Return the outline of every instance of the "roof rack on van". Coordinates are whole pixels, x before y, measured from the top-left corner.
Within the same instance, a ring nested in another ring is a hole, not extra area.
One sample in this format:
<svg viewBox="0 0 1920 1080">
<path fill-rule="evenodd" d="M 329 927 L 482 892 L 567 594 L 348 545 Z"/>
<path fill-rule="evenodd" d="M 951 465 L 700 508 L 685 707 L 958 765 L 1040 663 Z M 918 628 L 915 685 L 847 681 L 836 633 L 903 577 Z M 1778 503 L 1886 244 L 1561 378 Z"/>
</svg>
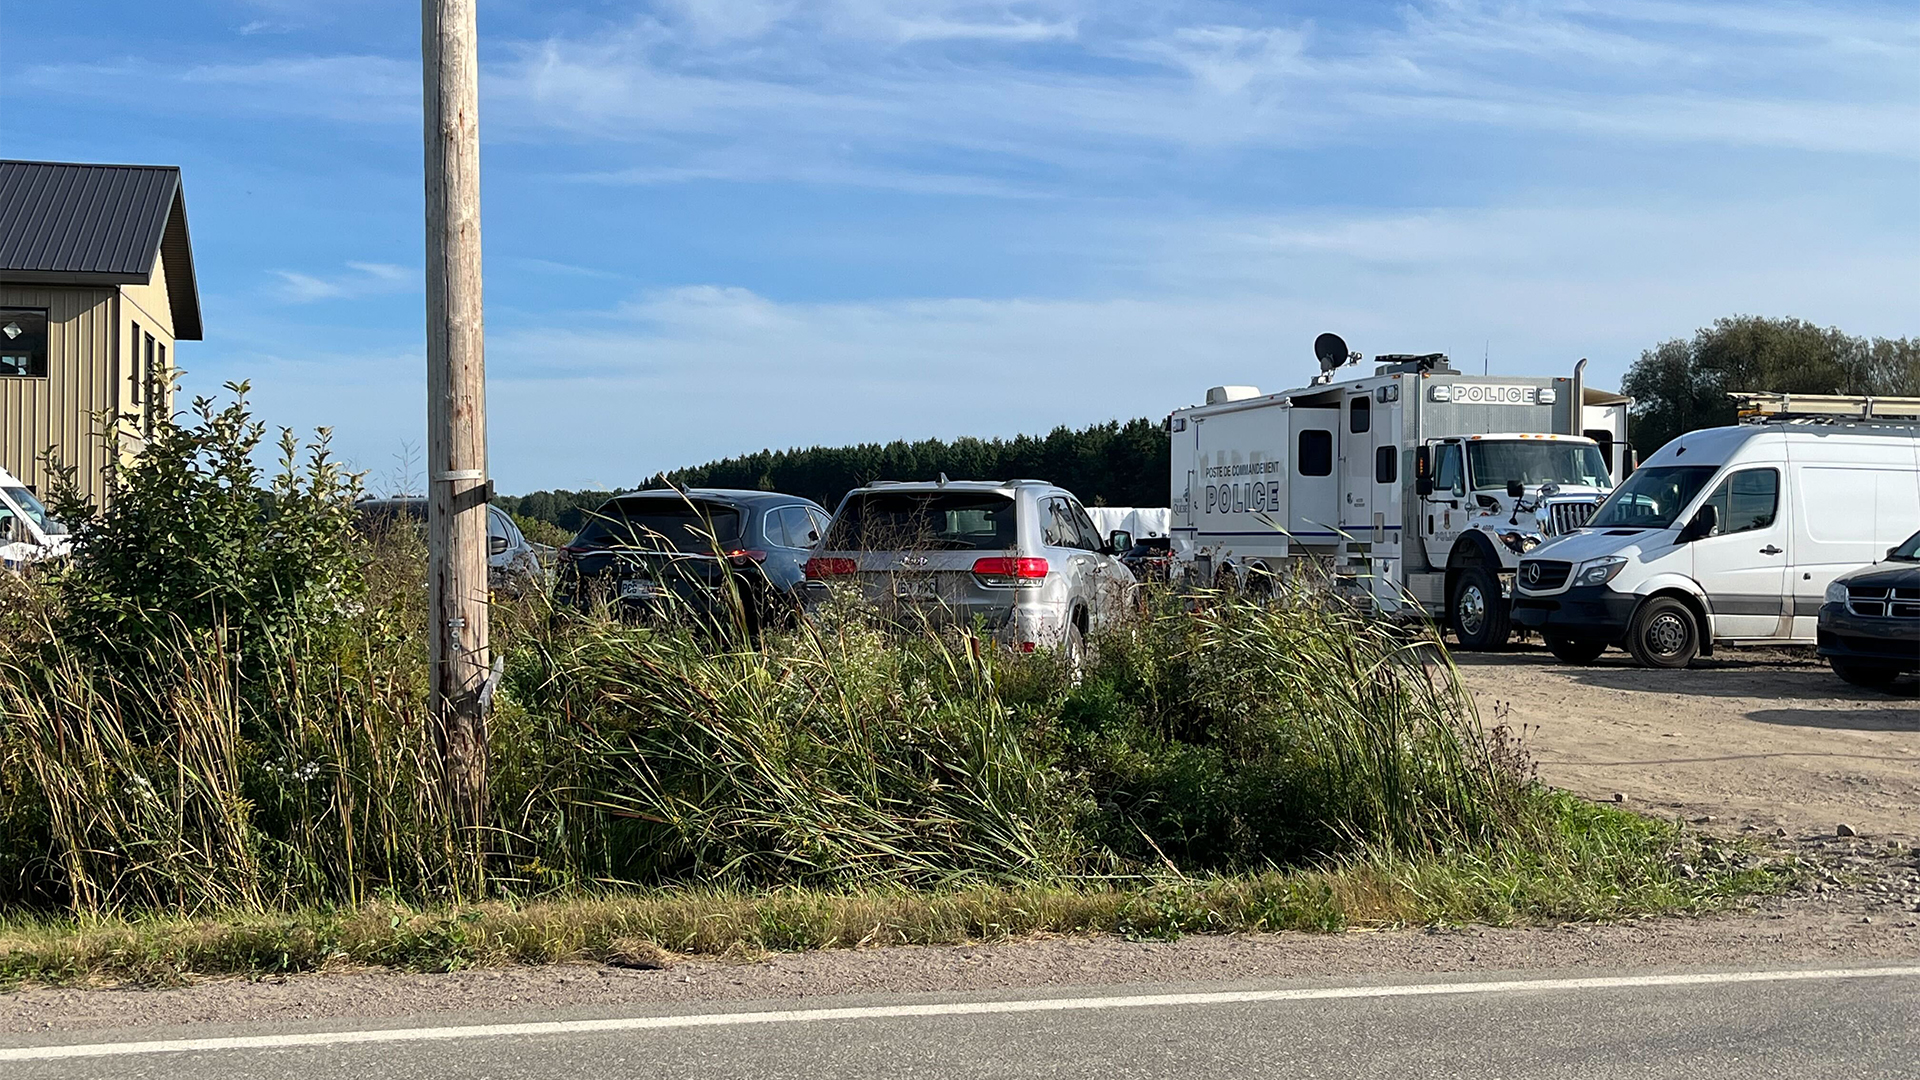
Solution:
<svg viewBox="0 0 1920 1080">
<path fill-rule="evenodd" d="M 1777 422 L 1833 422 L 1847 420 L 1888 421 L 1906 423 L 1920 422 L 1920 397 L 1907 397 L 1756 392 L 1732 393 L 1741 421 L 1758 423 Z"/>
</svg>

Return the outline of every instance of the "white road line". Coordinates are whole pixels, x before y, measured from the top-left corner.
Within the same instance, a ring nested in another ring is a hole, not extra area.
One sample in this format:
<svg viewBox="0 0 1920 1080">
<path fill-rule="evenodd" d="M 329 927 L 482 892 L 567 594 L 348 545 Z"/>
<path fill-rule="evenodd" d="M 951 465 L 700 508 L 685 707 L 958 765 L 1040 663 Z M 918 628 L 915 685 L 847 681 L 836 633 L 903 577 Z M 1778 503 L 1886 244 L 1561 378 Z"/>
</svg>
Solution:
<svg viewBox="0 0 1920 1080">
<path fill-rule="evenodd" d="M 930 1017 L 1352 999 L 1728 985 L 1746 983 L 1819 981 L 1920 976 L 1920 965 L 1869 968 L 1760 971 L 1284 989 L 854 1007 L 368 1030 L 0 1048 L 0 1062 L 196 1052 L 537 1036 L 868 1019 Z"/>
</svg>

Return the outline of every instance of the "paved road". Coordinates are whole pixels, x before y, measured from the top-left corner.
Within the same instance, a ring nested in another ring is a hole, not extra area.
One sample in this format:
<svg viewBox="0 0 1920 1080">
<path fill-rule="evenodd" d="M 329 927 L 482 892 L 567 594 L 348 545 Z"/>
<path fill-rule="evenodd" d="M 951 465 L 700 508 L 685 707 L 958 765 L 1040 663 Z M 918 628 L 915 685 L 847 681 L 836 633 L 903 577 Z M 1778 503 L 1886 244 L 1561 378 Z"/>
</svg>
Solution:
<svg viewBox="0 0 1920 1080">
<path fill-rule="evenodd" d="M 37 1046 L 16 1037 L 0 1045 L 0 1075 L 13 1079 L 165 1077 L 181 1080 L 343 1076 L 425 1080 L 622 1077 L 887 1078 L 1056 1078 L 1223 1080 L 1260 1076 L 1297 1078 L 1684 1077 L 1689 1079 L 1920 1076 L 1920 963 L 1900 967 L 1492 978 L 1353 984 L 1275 980 L 1235 985 L 1123 987 L 1043 996 L 831 999 L 763 1003 L 715 1012 L 660 1012 L 642 1016 L 495 1016 L 467 1025 L 357 1027 L 335 1021 L 306 1028 L 196 1028 L 65 1037 Z"/>
</svg>

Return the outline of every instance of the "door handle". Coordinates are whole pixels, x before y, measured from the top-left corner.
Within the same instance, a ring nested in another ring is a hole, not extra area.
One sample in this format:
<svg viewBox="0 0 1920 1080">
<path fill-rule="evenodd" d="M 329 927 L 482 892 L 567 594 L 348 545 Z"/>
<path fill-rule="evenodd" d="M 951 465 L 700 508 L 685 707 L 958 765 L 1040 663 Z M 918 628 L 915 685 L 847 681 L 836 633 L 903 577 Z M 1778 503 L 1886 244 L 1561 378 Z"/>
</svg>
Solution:
<svg viewBox="0 0 1920 1080">
<path fill-rule="evenodd" d="M 1760 549 L 1760 553 L 1766 555 L 1776 555 L 1782 553 L 1783 549 L 1770 544 L 1764 548 Z"/>
</svg>

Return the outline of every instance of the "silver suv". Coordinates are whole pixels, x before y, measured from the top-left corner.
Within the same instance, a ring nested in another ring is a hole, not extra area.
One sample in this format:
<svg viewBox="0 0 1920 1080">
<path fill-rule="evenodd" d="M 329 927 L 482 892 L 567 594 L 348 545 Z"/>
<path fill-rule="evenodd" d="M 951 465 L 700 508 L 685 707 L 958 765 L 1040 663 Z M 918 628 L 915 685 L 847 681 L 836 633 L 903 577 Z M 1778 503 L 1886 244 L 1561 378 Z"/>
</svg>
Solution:
<svg viewBox="0 0 1920 1080">
<path fill-rule="evenodd" d="M 806 567 L 809 599 L 823 597 L 832 582 L 856 583 L 863 598 L 891 616 L 905 620 L 983 625 L 996 639 L 1023 649 L 1059 646 L 1078 664 L 1090 633 L 1126 615 L 1136 600 L 1138 582 L 1117 556 L 1132 545 L 1124 531 L 1102 538 L 1078 500 L 1067 490 L 1039 481 L 945 481 L 931 483 L 875 482 L 847 494 Z"/>
</svg>

